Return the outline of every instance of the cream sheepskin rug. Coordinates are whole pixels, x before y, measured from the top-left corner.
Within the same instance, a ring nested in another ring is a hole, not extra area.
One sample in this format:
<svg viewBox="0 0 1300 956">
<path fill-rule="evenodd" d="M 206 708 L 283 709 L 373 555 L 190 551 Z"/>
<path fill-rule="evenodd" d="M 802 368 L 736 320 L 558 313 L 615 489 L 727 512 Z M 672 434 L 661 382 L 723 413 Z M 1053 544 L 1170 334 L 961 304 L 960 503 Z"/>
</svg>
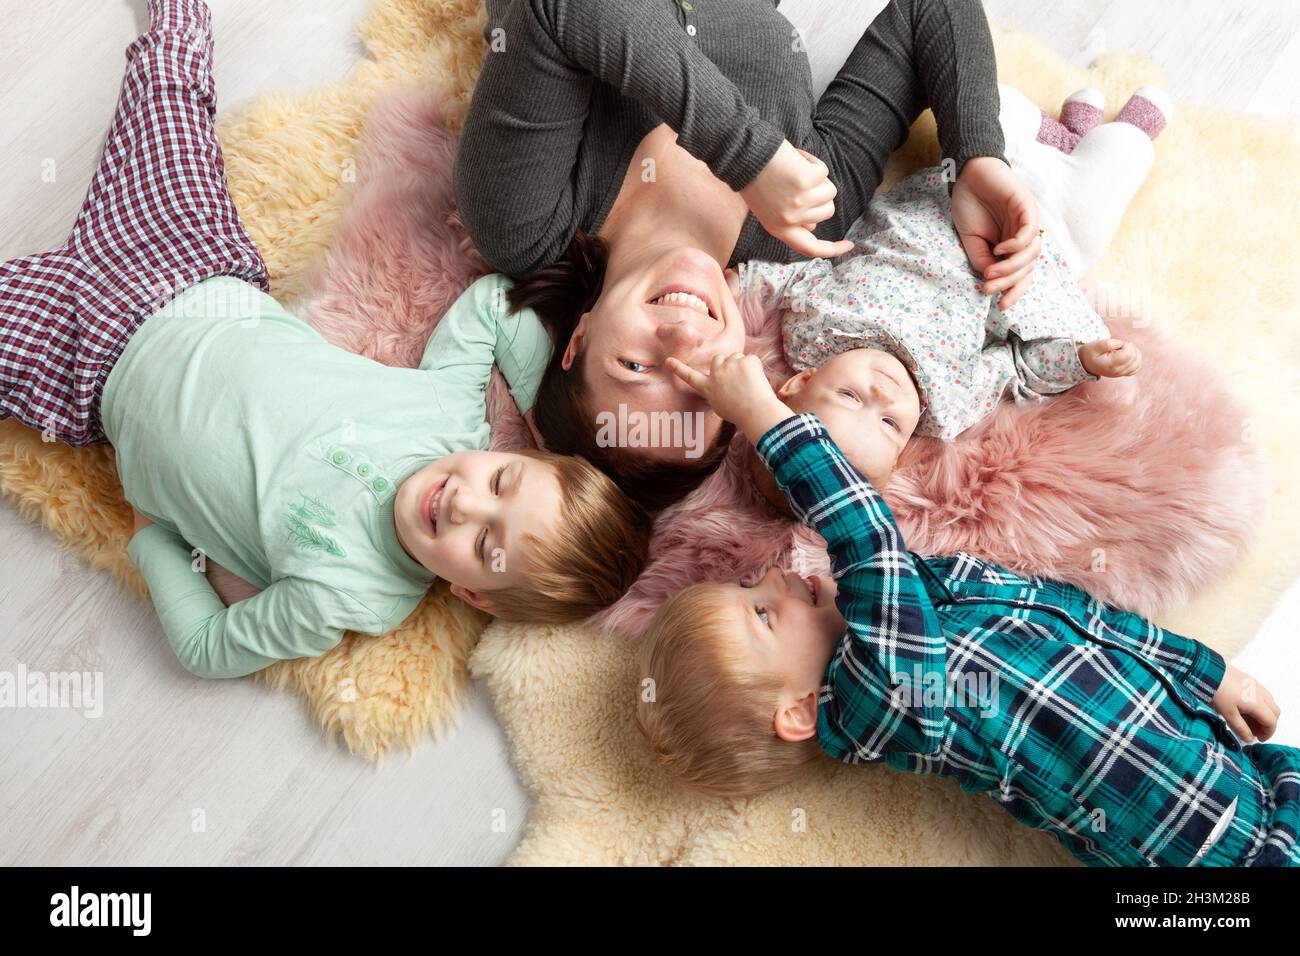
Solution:
<svg viewBox="0 0 1300 956">
<path fill-rule="evenodd" d="M 1245 563 L 1236 561 L 1259 517 L 1254 448 L 1267 449 L 1280 476 L 1294 473 L 1294 452 L 1283 439 L 1296 430 L 1295 355 L 1284 277 L 1294 249 L 1285 210 L 1296 208 L 1296 187 L 1277 166 L 1295 144 L 1270 123 L 1188 109 L 1158 139 L 1156 169 L 1098 276 L 1104 282 L 1149 284 L 1155 329 L 1199 343 L 1218 330 L 1213 358 L 1222 371 L 1205 375 L 1211 397 L 1234 378 L 1269 388 L 1235 389 L 1248 408 L 1213 418 L 1218 431 L 1241 418 L 1242 442 L 1219 434 L 1195 447 L 1227 452 L 1188 464 L 1194 479 L 1151 496 L 1153 541 L 1137 527 L 1111 551 L 1148 559 L 1081 584 L 1117 603 L 1143 610 L 1185 606 L 1187 593 L 1215 581 L 1217 588 L 1164 622 L 1226 651 L 1239 650 L 1295 567 L 1296 505 L 1274 490 L 1267 524 Z M 306 96 L 266 97 L 220 124 L 234 198 L 274 273 L 274 293 L 306 315 L 333 342 L 393 364 L 411 364 L 434 322 L 483 265 L 466 242 L 446 186 L 454 142 L 484 49 L 480 3 L 379 0 L 358 29 L 371 54 L 346 82 Z M 630 646 L 588 630 L 499 627 L 490 628 L 474 658 L 475 673 L 487 679 L 538 805 L 518 861 L 697 862 L 843 859 L 858 862 L 1054 861 L 1063 857 L 1050 840 L 1008 828 L 1001 809 L 937 782 L 829 765 L 790 790 L 743 807 L 724 807 L 676 793 L 644 764 L 631 722 Z M 323 726 L 357 752 L 375 758 L 394 745 L 409 746 L 452 721 L 467 683 L 466 661 L 485 620 L 438 588 L 405 625 L 380 639 L 349 638 L 329 655 L 268 668 L 260 678 L 302 694 Z M 84 556 L 143 595 L 143 583 L 124 552 L 131 521 L 107 450 L 44 445 L 36 433 L 5 421 L 0 424 L 0 489 Z M 913 472 L 891 495 L 911 544 L 979 549 L 1008 564 L 1077 569 L 1087 534 L 1058 544 L 1055 555 L 1016 546 L 998 526 L 962 527 L 963 502 L 952 496 L 975 478 L 948 467 Z M 1025 37 L 998 36 L 1002 76 L 1050 109 L 1085 80 Z M 1093 72 L 1116 107 L 1133 87 L 1156 78 L 1150 68 L 1133 60 L 1108 60 Z M 658 573 L 604 622 L 633 627 L 677 581 L 676 573 Z M 1212 491 L 1224 499 L 1186 517 L 1187 541 L 1170 537 L 1170 513 L 1184 487 L 1198 503 Z M 922 121 L 894 172 L 927 162 L 934 132 Z M 518 444 L 518 421 L 495 391 L 496 444 Z M 438 97 L 399 94 L 368 114 L 379 92 L 413 83 L 442 91 Z M 409 197 L 424 197 L 405 230 L 384 210 Z M 935 527 L 928 501 L 952 505 Z M 1170 570 L 1159 574 L 1149 559 L 1164 555 Z M 1225 242 L 1239 259 L 1224 273 Z M 1143 485 L 1128 473 L 1115 478 L 1131 489 Z M 1050 507 L 1035 519 L 1052 526 Z M 1251 338 L 1230 340 L 1244 325 Z M 1271 347 L 1247 353 L 1257 339 Z"/>
</svg>

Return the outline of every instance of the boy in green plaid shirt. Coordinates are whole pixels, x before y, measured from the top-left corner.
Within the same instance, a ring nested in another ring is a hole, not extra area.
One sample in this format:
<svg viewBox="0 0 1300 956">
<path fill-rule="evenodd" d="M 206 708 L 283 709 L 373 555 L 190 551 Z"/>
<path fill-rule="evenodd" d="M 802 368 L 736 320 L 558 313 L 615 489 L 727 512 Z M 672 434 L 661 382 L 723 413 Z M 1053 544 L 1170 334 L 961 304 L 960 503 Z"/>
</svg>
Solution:
<svg viewBox="0 0 1300 956">
<path fill-rule="evenodd" d="M 805 579 L 773 570 L 754 586 L 703 584 L 686 589 L 661 607 L 643 644 L 641 675 L 654 681 L 638 707 L 638 724 L 662 761 L 690 785 L 719 795 L 746 796 L 778 786 L 823 752 L 848 763 L 883 762 L 899 770 L 956 777 L 963 789 L 989 793 L 1023 823 L 1050 832 L 1077 858 L 1089 865 L 1300 865 L 1300 749 L 1268 744 L 1280 712 L 1271 695 L 1207 646 L 1102 603 L 1072 585 L 1015 574 L 968 554 L 926 559 L 908 552 L 886 503 L 839 449 L 814 414 L 794 414 L 774 395 L 756 356 L 716 357 L 709 375 L 671 361 L 674 372 L 748 436 L 799 518 L 824 537 L 832 560 L 832 576 Z"/>
</svg>

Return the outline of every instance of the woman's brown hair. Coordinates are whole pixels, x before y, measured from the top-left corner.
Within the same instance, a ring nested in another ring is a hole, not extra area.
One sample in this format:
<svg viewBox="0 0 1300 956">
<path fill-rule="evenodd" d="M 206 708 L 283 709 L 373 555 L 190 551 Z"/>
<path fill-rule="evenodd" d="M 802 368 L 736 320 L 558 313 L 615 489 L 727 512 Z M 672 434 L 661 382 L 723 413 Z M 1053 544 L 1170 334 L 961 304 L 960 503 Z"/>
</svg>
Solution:
<svg viewBox="0 0 1300 956">
<path fill-rule="evenodd" d="M 597 440 L 593 417 L 585 407 L 584 355 L 579 353 L 566 371 L 562 363 L 564 352 L 582 314 L 591 309 L 601 294 L 608 258 L 608 243 L 602 238 L 577 229 L 564 258 L 515 283 L 507 295 L 512 311 L 532 307 L 550 333 L 555 347 L 540 384 L 533 409 L 534 421 L 549 451 L 582 456 L 611 477 L 624 493 L 650 511 L 657 511 L 687 496 L 721 464 L 734 433 L 734 425 L 724 422 L 716 441 L 698 460 L 674 462 L 649 459 L 632 449 L 601 445 Z"/>
</svg>

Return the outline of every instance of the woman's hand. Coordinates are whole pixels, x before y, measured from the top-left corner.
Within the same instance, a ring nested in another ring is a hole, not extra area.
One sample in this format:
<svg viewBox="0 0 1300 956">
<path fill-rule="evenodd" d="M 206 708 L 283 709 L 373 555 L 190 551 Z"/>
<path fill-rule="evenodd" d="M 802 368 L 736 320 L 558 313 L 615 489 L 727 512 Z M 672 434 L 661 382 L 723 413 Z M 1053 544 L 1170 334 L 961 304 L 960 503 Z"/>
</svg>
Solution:
<svg viewBox="0 0 1300 956">
<path fill-rule="evenodd" d="M 998 158 L 982 156 L 967 160 L 953 189 L 951 203 L 953 221 L 971 265 L 987 279 L 983 290 L 988 294 L 1003 292 L 998 307 L 1005 310 L 1013 306 L 1028 286 L 1041 249 L 1038 206 L 1034 196 L 1007 164 Z"/>
<path fill-rule="evenodd" d="M 154 523 L 132 505 L 133 519 L 133 533 L 138 531 L 147 526 Z"/>
<path fill-rule="evenodd" d="M 819 239 L 812 233 L 817 224 L 833 216 L 836 188 L 830 180 L 828 166 L 814 155 L 783 141 L 778 150 L 753 182 L 739 192 L 766 231 L 806 257 L 833 258 L 851 250 L 854 244 L 850 239 L 835 242 Z"/>
<path fill-rule="evenodd" d="M 764 372 L 761 360 L 755 355 L 737 353 L 730 355 L 714 355 L 709 373 L 704 373 L 672 357 L 667 358 L 667 367 L 707 402 L 718 416 L 732 422 L 754 443 L 770 428 L 792 415 L 791 411 L 776 395 Z"/>
<path fill-rule="evenodd" d="M 1244 742 L 1249 743 L 1268 740 L 1275 731 L 1280 708 L 1275 702 L 1271 693 L 1254 679 L 1230 663 L 1226 668 L 1224 676 L 1212 699 L 1213 706 L 1227 721 L 1236 735 Z"/>
</svg>

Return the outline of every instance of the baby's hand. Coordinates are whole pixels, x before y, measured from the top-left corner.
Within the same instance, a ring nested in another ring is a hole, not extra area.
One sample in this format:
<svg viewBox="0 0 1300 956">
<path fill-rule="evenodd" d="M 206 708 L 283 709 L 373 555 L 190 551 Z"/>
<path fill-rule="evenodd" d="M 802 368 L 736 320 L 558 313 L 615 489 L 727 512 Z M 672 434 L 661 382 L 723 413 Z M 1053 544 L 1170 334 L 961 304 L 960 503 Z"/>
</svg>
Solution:
<svg viewBox="0 0 1300 956">
<path fill-rule="evenodd" d="M 1137 372 L 1141 365 L 1141 353 L 1133 343 L 1116 338 L 1110 338 L 1078 345 L 1079 358 L 1085 369 L 1091 374 L 1101 377 L 1121 377 L 1131 375 Z"/>
<path fill-rule="evenodd" d="M 1234 732 L 1243 742 L 1250 743 L 1268 740 L 1275 731 L 1280 709 L 1270 692 L 1246 673 L 1229 664 L 1220 685 L 1212 699 L 1213 706 L 1228 722 Z"/>
<path fill-rule="evenodd" d="M 737 425 L 753 443 L 769 428 L 793 414 L 776 395 L 764 372 L 761 360 L 755 355 L 736 353 L 731 355 L 714 355 L 709 373 L 704 373 L 672 357 L 667 360 L 668 368 L 707 402 L 717 415 Z"/>
</svg>

